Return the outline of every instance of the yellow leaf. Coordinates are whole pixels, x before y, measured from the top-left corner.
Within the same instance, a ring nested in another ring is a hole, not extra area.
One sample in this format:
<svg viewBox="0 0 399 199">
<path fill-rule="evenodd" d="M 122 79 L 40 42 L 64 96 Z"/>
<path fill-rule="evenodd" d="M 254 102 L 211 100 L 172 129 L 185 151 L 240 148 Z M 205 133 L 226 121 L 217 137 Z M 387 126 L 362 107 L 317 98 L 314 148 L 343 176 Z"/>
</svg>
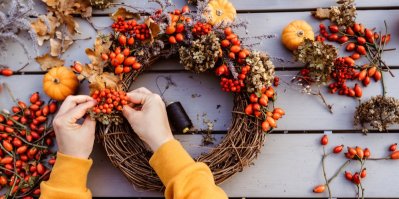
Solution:
<svg viewBox="0 0 399 199">
<path fill-rule="evenodd" d="M 124 19 L 132 19 L 134 18 L 138 20 L 140 19 L 140 15 L 138 13 L 134 13 L 129 11 L 122 7 L 119 7 L 117 11 L 112 14 L 111 17 L 114 21 L 117 21 L 117 19 L 119 16 L 123 18 Z"/>
<path fill-rule="evenodd" d="M 64 60 L 59 59 L 58 57 L 54 57 L 49 54 L 45 54 L 45 55 L 37 57 L 35 59 L 40 65 L 42 70 L 45 71 L 54 67 L 61 66 L 65 65 L 64 64 Z"/>
<path fill-rule="evenodd" d="M 47 34 L 48 30 L 48 28 L 46 24 L 43 20 L 43 19 L 39 17 L 39 18 L 32 22 L 31 25 L 32 29 L 35 31 L 38 36 L 43 36 Z"/>
<path fill-rule="evenodd" d="M 156 38 L 160 32 L 160 28 L 158 24 L 154 23 L 154 22 L 149 16 L 145 21 L 144 23 L 146 24 L 150 31 L 151 39 L 150 37 L 150 42 L 151 44 L 154 40 L 154 38 Z"/>
<path fill-rule="evenodd" d="M 121 82 L 118 76 L 117 76 L 112 73 L 105 72 L 104 74 L 92 76 L 89 80 L 90 84 L 89 86 L 90 90 L 90 93 L 94 92 L 96 90 L 101 90 L 106 88 L 118 90 L 121 90 Z"/>
</svg>

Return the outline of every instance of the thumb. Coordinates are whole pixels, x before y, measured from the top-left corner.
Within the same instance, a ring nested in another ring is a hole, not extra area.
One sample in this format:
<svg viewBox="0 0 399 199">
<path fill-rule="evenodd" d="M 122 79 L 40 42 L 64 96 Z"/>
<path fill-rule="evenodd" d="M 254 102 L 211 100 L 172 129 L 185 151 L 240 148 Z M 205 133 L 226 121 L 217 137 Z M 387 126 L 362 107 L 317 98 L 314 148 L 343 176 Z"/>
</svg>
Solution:
<svg viewBox="0 0 399 199">
<path fill-rule="evenodd" d="M 89 116 L 87 116 L 84 121 L 82 125 L 82 127 L 86 129 L 90 132 L 95 132 L 96 122 L 96 121 Z"/>
<path fill-rule="evenodd" d="M 135 122 L 135 118 L 137 118 L 140 113 L 140 111 L 138 111 L 129 106 L 125 105 L 124 107 L 123 105 L 123 110 L 122 110 L 124 117 L 130 122 L 128 123 L 132 124 L 134 120 Z"/>
<path fill-rule="evenodd" d="M 70 122 L 74 123 L 79 119 L 81 118 L 86 114 L 87 110 L 91 108 L 96 105 L 96 101 L 94 100 L 90 101 L 88 101 L 84 103 L 80 104 L 72 109 L 66 113 L 66 115 L 70 121 Z"/>
</svg>

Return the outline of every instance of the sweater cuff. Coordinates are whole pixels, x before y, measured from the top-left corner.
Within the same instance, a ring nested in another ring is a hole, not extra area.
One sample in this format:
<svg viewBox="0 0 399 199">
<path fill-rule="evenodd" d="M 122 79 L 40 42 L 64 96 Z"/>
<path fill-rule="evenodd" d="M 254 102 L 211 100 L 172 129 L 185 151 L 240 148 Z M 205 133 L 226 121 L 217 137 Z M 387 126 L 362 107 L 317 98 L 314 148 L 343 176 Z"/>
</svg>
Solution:
<svg viewBox="0 0 399 199">
<path fill-rule="evenodd" d="M 53 168 L 49 179 L 45 184 L 56 187 L 60 187 L 67 188 L 71 190 L 82 191 L 87 191 L 87 176 L 93 162 L 91 159 L 84 159 L 71 156 L 63 154 L 58 151 L 56 162 Z"/>
<path fill-rule="evenodd" d="M 174 139 L 165 143 L 154 153 L 149 162 L 156 172 L 165 186 L 169 181 L 185 168 L 189 166 L 195 162 L 182 146 L 179 141 Z"/>
</svg>

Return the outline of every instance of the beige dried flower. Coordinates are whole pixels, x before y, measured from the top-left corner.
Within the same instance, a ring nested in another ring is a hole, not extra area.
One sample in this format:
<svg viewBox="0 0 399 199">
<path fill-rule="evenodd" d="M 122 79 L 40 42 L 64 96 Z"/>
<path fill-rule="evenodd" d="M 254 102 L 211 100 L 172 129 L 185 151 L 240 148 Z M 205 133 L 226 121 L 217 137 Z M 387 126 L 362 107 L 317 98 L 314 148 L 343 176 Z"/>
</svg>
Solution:
<svg viewBox="0 0 399 199">
<path fill-rule="evenodd" d="M 257 51 L 253 51 L 248 57 L 246 60 L 247 64 L 251 67 L 251 70 L 246 80 L 247 91 L 251 93 L 254 92 L 258 92 L 262 90 L 262 88 L 271 86 L 274 79 L 275 69 L 275 68 L 269 57 L 265 54 L 263 54 Z"/>
<path fill-rule="evenodd" d="M 105 9 L 109 7 L 110 7 L 111 3 L 113 3 L 113 0 L 90 0 L 90 3 L 92 7 L 99 9 Z"/>
<path fill-rule="evenodd" d="M 391 125 L 395 124 L 399 124 L 399 100 L 392 97 L 385 97 L 380 95 L 371 98 L 367 101 L 360 104 L 357 108 L 355 112 L 354 121 L 354 126 L 361 125 L 362 128 L 363 133 L 368 131 L 366 124 L 368 124 L 379 131 L 385 131 Z"/>
<path fill-rule="evenodd" d="M 197 39 L 196 39 L 188 46 L 181 46 L 179 49 L 180 63 L 184 65 L 185 69 L 193 71 L 197 73 L 203 72 L 214 67 L 219 55 L 220 51 L 220 43 L 218 38 L 215 33 L 211 32 L 211 33 L 207 35 L 203 35 Z"/>
<path fill-rule="evenodd" d="M 338 6 L 332 6 L 330 10 L 330 20 L 335 24 L 340 26 L 344 26 L 348 27 L 352 26 L 355 22 L 356 18 L 356 8 L 354 4 L 354 0 L 341 0 L 336 3 L 341 4 Z"/>
</svg>

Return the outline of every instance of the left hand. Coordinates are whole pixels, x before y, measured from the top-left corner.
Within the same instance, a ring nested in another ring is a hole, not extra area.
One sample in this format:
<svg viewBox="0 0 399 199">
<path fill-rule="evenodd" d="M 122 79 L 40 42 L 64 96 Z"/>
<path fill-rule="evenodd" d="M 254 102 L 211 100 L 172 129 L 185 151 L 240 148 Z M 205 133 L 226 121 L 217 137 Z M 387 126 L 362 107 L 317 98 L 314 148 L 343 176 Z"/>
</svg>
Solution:
<svg viewBox="0 0 399 199">
<path fill-rule="evenodd" d="M 78 120 L 85 116 L 86 112 L 91 108 L 96 105 L 97 102 L 92 98 L 88 96 L 82 95 L 76 96 L 68 96 L 61 106 L 58 112 L 53 121 L 53 125 L 56 136 L 58 147 L 58 151 L 64 154 L 80 158 L 87 159 L 90 155 L 92 151 L 94 143 L 95 135 L 95 131 L 96 121 L 91 119 L 89 116 L 86 117 L 82 125 L 77 123 Z"/>
</svg>

